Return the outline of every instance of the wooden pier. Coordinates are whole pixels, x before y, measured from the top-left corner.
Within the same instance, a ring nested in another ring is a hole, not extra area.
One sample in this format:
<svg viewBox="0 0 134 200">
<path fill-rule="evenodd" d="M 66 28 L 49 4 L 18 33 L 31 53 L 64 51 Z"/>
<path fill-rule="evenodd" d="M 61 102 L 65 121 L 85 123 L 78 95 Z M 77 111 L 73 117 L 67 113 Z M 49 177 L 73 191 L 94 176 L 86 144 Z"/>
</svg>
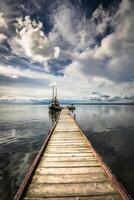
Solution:
<svg viewBox="0 0 134 200">
<path fill-rule="evenodd" d="M 14 200 L 18 200 L 22 199 L 27 200 L 89 200 L 126 200 L 130 199 L 122 187 L 115 178 L 99 156 L 95 151 L 90 143 L 84 134 L 67 109 L 62 109 L 61 113 L 57 122 L 40 151 L 31 167 L 22 184 L 14 199 Z"/>
</svg>

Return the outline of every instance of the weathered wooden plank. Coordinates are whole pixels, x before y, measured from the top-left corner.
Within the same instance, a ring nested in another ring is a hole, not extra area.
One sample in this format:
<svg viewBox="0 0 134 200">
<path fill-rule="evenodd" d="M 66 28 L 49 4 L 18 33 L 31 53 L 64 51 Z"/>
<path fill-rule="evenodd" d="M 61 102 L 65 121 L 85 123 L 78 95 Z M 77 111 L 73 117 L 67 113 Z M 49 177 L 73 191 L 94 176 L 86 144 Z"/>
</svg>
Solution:
<svg viewBox="0 0 134 200">
<path fill-rule="evenodd" d="M 53 141 L 55 139 L 59 139 L 64 140 L 62 139 L 67 139 L 70 140 L 68 139 L 72 140 L 76 139 L 77 140 L 81 140 L 86 142 L 83 138 L 78 135 L 75 136 L 71 134 L 66 135 L 58 134 L 57 135 L 53 135 L 52 137 Z"/>
<path fill-rule="evenodd" d="M 81 138 L 81 136 L 79 131 L 57 131 L 55 130 L 53 134 L 53 136 L 59 135 L 60 134 L 65 135 L 69 135 L 70 134 L 75 137 L 75 136 L 79 135 Z"/>
<path fill-rule="evenodd" d="M 68 131 L 73 132 L 78 131 L 80 130 L 76 127 L 77 128 L 70 128 L 72 127 L 68 128 L 65 127 L 61 128 L 57 128 L 56 126 L 55 130 L 58 131 L 62 131 L 60 132 L 64 131 Z"/>
<path fill-rule="evenodd" d="M 66 138 L 65 139 L 67 138 L 70 139 L 68 138 L 73 139 L 80 139 L 85 140 L 82 138 L 83 137 L 78 134 L 71 133 L 65 134 L 63 134 L 59 133 L 61 134 L 57 133 L 59 134 L 54 134 L 52 135 L 52 139 L 54 139 L 59 138 L 57 139 L 64 138 L 62 139 Z"/>
<path fill-rule="evenodd" d="M 69 132 L 67 131 L 72 132 L 77 132 L 78 134 L 79 130 L 79 127 L 78 126 L 72 127 L 67 126 L 69 127 L 67 127 L 63 126 L 61 127 L 57 127 L 55 128 L 55 132 Z"/>
<path fill-rule="evenodd" d="M 61 168 L 44 168 L 38 167 L 35 173 L 36 174 L 41 174 L 39 175 L 46 174 L 60 174 L 58 175 L 63 174 L 84 174 L 91 173 L 95 173 L 99 172 L 98 173 L 102 172 L 103 174 L 104 170 L 102 168 L 97 166 L 98 167 L 75 167 L 65 168 L 67 167 Z"/>
<path fill-rule="evenodd" d="M 80 153 L 82 152 L 78 153 L 70 153 L 66 154 L 68 153 L 61 154 L 56 152 L 57 153 L 45 153 L 45 155 L 51 157 L 51 156 L 54 157 L 62 157 L 60 156 L 65 157 L 85 157 L 90 156 L 88 157 L 92 157 L 95 155 L 91 152 L 87 153 Z"/>
<path fill-rule="evenodd" d="M 49 144 L 49 147 L 54 147 L 65 148 L 69 148 L 70 146 L 69 142 L 68 144 L 63 144 L 65 143 L 58 145 L 60 144 Z M 78 147 L 81 148 L 88 147 L 82 144 L 78 144 L 78 146 L 75 142 L 75 144 L 71 145 L 71 147 L 78 148 Z"/>
<path fill-rule="evenodd" d="M 79 161 L 70 162 L 72 161 L 68 162 L 62 162 L 58 161 L 60 162 L 56 161 L 58 162 L 52 161 L 47 162 L 45 161 L 41 161 L 39 165 L 39 167 L 82 167 L 83 165 L 83 167 L 87 166 L 85 167 L 90 166 L 88 167 L 93 166 L 100 166 L 99 162 L 97 161 L 83 161 L 83 162 L 81 161 L 77 162 Z"/>
<path fill-rule="evenodd" d="M 64 137 L 60 137 L 58 138 L 51 138 L 51 142 L 78 142 L 78 143 L 82 142 L 87 143 L 85 141 L 80 138 L 72 138 L 68 137 L 62 138 Z"/>
<path fill-rule="evenodd" d="M 109 181 L 109 180 L 104 173 L 93 173 L 91 174 L 79 174 L 67 175 L 69 174 L 63 175 L 36 175 L 33 177 L 33 181 L 31 181 L 35 184 L 46 183 L 78 183 L 95 182 L 104 182 Z"/>
<path fill-rule="evenodd" d="M 78 131 L 56 131 L 56 129 L 53 133 L 53 136 L 57 134 L 57 135 L 60 134 L 66 135 L 71 134 L 73 136 L 79 135 L 80 137 L 80 132 Z"/>
<path fill-rule="evenodd" d="M 75 135 L 75 133 L 74 132 L 76 132 L 76 134 L 78 134 L 77 132 L 78 132 L 78 129 L 71 129 L 71 128 L 69 129 L 68 130 L 65 128 L 64 129 L 56 129 L 56 131 L 59 131 L 62 132 L 63 131 L 64 132 L 66 130 L 68 131 L 68 135 L 71 135 L 72 136 Z M 74 134 L 72 135 L 72 134 Z M 55 134 L 56 135 L 56 134 Z"/>
<path fill-rule="evenodd" d="M 80 129 L 76 126 L 63 125 L 61 126 L 57 126 L 55 130 L 61 130 L 65 129 L 67 131 L 71 130 L 71 132 L 74 130 L 78 130 Z"/>
<path fill-rule="evenodd" d="M 75 141 L 71 140 L 70 141 L 68 140 L 64 141 L 50 141 L 48 145 L 51 144 L 55 143 L 56 144 L 72 144 L 70 146 L 74 144 L 75 142 L 76 146 L 78 144 L 79 145 L 83 145 L 88 146 L 88 144 L 84 141 L 80 141 L 82 142 L 77 141 L 73 140 Z"/>
<path fill-rule="evenodd" d="M 55 130 L 53 134 L 54 135 L 58 134 L 56 135 L 61 134 L 65 135 L 72 134 L 72 137 L 74 134 L 74 136 L 78 135 L 81 136 L 80 132 L 78 131 L 74 131 L 70 130 L 72 131 L 69 131 L 65 130 L 67 131 L 62 131 L 58 130 L 58 131 Z"/>
<path fill-rule="evenodd" d="M 78 142 L 85 141 L 83 140 L 82 139 L 78 137 L 79 138 L 61 138 L 60 136 L 57 138 L 53 138 L 52 136 L 51 141 L 51 142 L 54 141 L 62 142 L 63 141 L 74 141 Z"/>
<path fill-rule="evenodd" d="M 71 146 L 71 148 L 69 145 L 67 146 L 64 144 L 60 146 L 58 145 L 53 145 L 49 144 L 47 148 L 48 149 L 52 148 L 57 149 L 57 148 L 62 149 L 64 148 L 69 149 L 92 149 L 87 146 L 83 145 L 81 146 L 76 144 Z"/>
<path fill-rule="evenodd" d="M 61 162 L 64 161 L 70 162 L 71 160 L 71 162 L 76 161 L 80 161 L 80 162 L 93 160 L 97 160 L 97 158 L 93 156 L 79 157 L 81 156 L 77 157 L 69 157 L 65 156 L 67 157 L 63 156 L 56 157 L 54 156 L 55 157 L 50 156 L 52 157 L 48 156 L 44 156 L 42 159 L 42 161 L 56 161 L 54 162 L 59 161 Z"/>
<path fill-rule="evenodd" d="M 64 145 L 69 144 L 70 144 L 70 146 L 74 144 L 79 145 L 85 145 L 85 143 L 83 142 L 52 142 L 50 141 L 48 145 L 51 144 L 55 144 L 59 145 L 66 144 Z"/>
<path fill-rule="evenodd" d="M 68 145 L 65 150 L 63 147 L 64 146 L 60 146 L 56 145 L 58 146 L 54 145 L 48 145 L 47 150 L 46 148 L 47 151 L 52 150 L 56 151 L 59 150 L 64 150 L 62 151 L 66 150 L 71 151 L 76 150 L 90 150 L 88 151 L 92 152 L 91 149 L 88 149 L 90 148 L 83 146 L 85 145 L 81 146 L 77 146 L 77 145 L 69 147 Z"/>
<path fill-rule="evenodd" d="M 87 143 L 83 138 L 77 137 L 75 137 L 71 136 L 73 137 L 69 136 L 65 136 L 59 135 L 58 137 L 54 137 L 50 138 L 52 139 L 53 142 L 53 140 L 57 141 L 58 140 L 62 142 L 62 140 L 66 140 L 71 142 L 72 141 L 76 140 L 80 140 L 80 142 L 85 141 L 83 142 Z"/>
<path fill-rule="evenodd" d="M 93 152 L 89 149 L 84 149 L 80 148 L 82 149 L 79 148 L 75 149 L 77 148 L 69 149 L 64 148 L 66 149 L 60 148 L 56 148 L 52 147 L 54 148 L 50 148 L 46 150 L 46 153 L 57 153 L 55 154 L 60 153 L 68 153 L 66 154 L 71 153 L 88 153 Z"/>
<path fill-rule="evenodd" d="M 65 138 L 69 139 L 69 138 L 73 140 L 74 139 L 80 139 L 85 140 L 77 134 L 78 135 L 74 135 L 74 133 L 72 134 L 64 134 L 66 135 L 58 134 L 54 134 L 52 137 L 52 139 L 57 139 L 55 138 L 61 139 L 59 138 L 63 139 L 67 139 Z"/>
<path fill-rule="evenodd" d="M 81 133 L 76 132 L 78 131 L 74 132 L 68 131 L 68 133 L 63 133 L 62 135 L 62 132 L 58 133 L 60 132 L 56 133 L 55 133 L 51 136 L 54 137 L 61 137 L 59 136 L 66 137 L 70 137 L 71 135 L 71 138 L 77 138 L 75 137 L 79 138 L 78 137 L 83 139 L 81 135 L 79 134 Z"/>
<path fill-rule="evenodd" d="M 82 137 L 70 135 L 64 135 L 66 136 L 60 135 L 56 135 L 58 136 L 53 135 L 52 137 L 53 141 L 55 139 L 59 140 L 58 139 L 64 140 L 62 139 L 66 139 L 70 140 L 68 139 L 72 140 L 76 139 L 77 140 L 85 141 L 86 142 Z"/>
<path fill-rule="evenodd" d="M 49 144 L 48 147 L 54 147 L 65 148 L 69 148 L 70 147 L 68 143 L 66 144 L 65 145 L 64 143 L 60 145 L 56 144 Z M 88 148 L 88 145 L 80 144 L 77 145 L 76 143 L 70 146 L 73 148 Z"/>
<path fill-rule="evenodd" d="M 58 123 L 56 127 L 56 128 L 65 127 L 69 128 L 67 127 L 72 128 L 78 128 L 78 126 L 74 123 L 70 124 L 72 123 L 67 124 L 65 123 Z"/>
<path fill-rule="evenodd" d="M 71 141 L 72 140 L 76 140 L 85 141 L 86 142 L 84 139 L 76 136 L 77 137 L 70 136 L 68 135 L 66 136 L 59 135 L 55 137 L 54 135 L 51 139 L 54 140 L 60 140 L 58 141 L 63 140 L 67 140 Z"/>
<path fill-rule="evenodd" d="M 30 197 L 54 197 L 78 196 L 89 196 L 96 195 L 111 194 L 115 194 L 117 193 L 111 183 L 107 182 L 99 183 L 95 182 L 97 183 L 78 183 L 54 184 L 31 184 L 28 193 L 27 191 L 27 196 Z"/>
<path fill-rule="evenodd" d="M 52 142 L 50 142 L 47 147 L 47 151 L 49 149 L 51 149 L 57 150 L 59 148 L 60 149 L 64 149 L 63 146 L 65 146 L 69 144 L 69 141 L 67 141 L 63 142 L 59 143 L 58 142 L 57 146 L 55 142 L 50 143 Z M 68 149 L 86 149 L 90 150 L 92 149 L 88 147 L 88 144 L 87 146 L 84 142 L 84 144 L 76 141 L 77 142 L 73 141 L 75 142 L 71 141 L 70 143 L 75 143 L 69 147 L 71 148 L 68 147 L 70 146 L 65 147 Z M 61 144 L 60 147 L 58 144 Z"/>
<path fill-rule="evenodd" d="M 85 138 L 81 137 L 83 136 L 79 134 L 81 133 L 75 132 L 76 133 L 72 132 L 67 132 L 69 133 L 62 133 L 64 134 L 60 133 L 56 133 L 52 135 L 52 139 L 54 139 L 58 138 L 58 139 L 62 138 L 65 139 L 63 138 L 67 139 L 65 138 L 69 139 L 69 138 L 73 140 L 74 139 L 81 139 L 86 141 Z"/>
<path fill-rule="evenodd" d="M 55 147 L 49 147 L 46 151 L 46 153 L 56 153 L 54 152 L 59 153 L 90 153 L 91 152 L 92 153 L 91 149 L 81 148 L 76 147 L 74 148 L 68 149 L 70 148 L 64 148 L 66 149 L 59 147 L 61 148 Z"/>
<path fill-rule="evenodd" d="M 71 120 L 67 119 L 69 120 L 64 121 L 66 120 L 61 120 L 57 121 L 60 123 L 58 124 L 64 125 L 62 124 L 70 125 L 74 125 L 74 120 Z"/>
<path fill-rule="evenodd" d="M 82 137 L 79 132 L 75 131 L 70 131 L 62 133 L 62 130 L 59 134 L 59 132 L 55 132 L 53 135 L 54 137 L 59 136 L 64 136 L 62 137 L 67 136 L 78 137 Z"/>
<path fill-rule="evenodd" d="M 74 138 L 85 139 L 81 136 L 83 135 L 79 135 L 81 134 L 77 132 L 74 133 L 74 132 L 63 133 L 63 135 L 60 131 L 60 133 L 56 133 L 52 135 L 53 138 L 57 138 L 61 137 L 66 138 L 67 137 L 71 139 L 73 138 L 74 140 Z M 70 136 L 71 136 L 71 137 L 70 138 Z"/>
<path fill-rule="evenodd" d="M 53 198 L 54 197 L 39 198 L 25 197 L 24 200 L 121 200 L 121 197 L 119 195 L 115 194 L 111 195 L 103 195 L 95 196 L 81 197 L 55 197 Z"/>
<path fill-rule="evenodd" d="M 73 143 L 78 144 L 82 144 L 87 147 L 89 148 L 88 144 L 83 140 L 75 139 L 71 139 L 71 141 L 68 137 L 68 139 L 64 138 L 66 139 L 62 138 L 58 139 L 60 140 L 56 139 L 52 139 L 48 144 L 48 145 L 52 143 L 59 143 L 57 144 L 62 143 L 60 144 L 64 143 L 63 144 L 67 143 L 68 145 L 68 143 L 72 144 Z M 70 145 L 70 147 L 71 147 L 71 146 Z"/>
<path fill-rule="evenodd" d="M 72 131 L 70 132 L 75 131 L 73 132 L 77 131 L 75 132 L 79 131 L 79 128 L 76 126 L 68 126 L 62 125 L 64 126 L 57 126 L 55 130 L 58 130 L 56 131 L 61 130 Z"/>
</svg>

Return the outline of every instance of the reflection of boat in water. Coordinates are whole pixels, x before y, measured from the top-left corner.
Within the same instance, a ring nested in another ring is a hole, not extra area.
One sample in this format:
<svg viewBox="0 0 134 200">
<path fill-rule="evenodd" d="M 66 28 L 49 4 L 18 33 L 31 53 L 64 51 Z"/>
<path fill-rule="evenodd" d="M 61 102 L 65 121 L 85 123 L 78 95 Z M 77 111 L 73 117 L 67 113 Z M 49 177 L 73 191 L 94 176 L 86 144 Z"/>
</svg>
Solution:
<svg viewBox="0 0 134 200">
<path fill-rule="evenodd" d="M 72 104 L 66 107 L 70 110 L 73 111 L 75 110 L 75 108 L 74 104 Z"/>
<path fill-rule="evenodd" d="M 57 89 L 56 87 L 56 92 L 53 84 L 53 95 L 52 99 L 49 104 L 49 111 L 52 112 L 56 112 L 61 110 L 61 107 L 59 102 L 57 98 Z M 55 95 L 55 93 L 56 93 L 56 94 Z"/>
<path fill-rule="evenodd" d="M 50 119 L 53 126 L 54 126 L 54 125 L 58 118 L 59 114 L 59 112 L 50 112 L 49 110 L 49 119 Z"/>
</svg>

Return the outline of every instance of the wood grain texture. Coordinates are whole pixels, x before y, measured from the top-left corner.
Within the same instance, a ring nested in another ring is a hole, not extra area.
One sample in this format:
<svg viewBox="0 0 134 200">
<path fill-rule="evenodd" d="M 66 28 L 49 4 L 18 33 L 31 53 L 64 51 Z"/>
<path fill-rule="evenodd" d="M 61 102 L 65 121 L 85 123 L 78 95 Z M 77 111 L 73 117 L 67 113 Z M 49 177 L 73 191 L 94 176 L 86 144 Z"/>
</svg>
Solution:
<svg viewBox="0 0 134 200">
<path fill-rule="evenodd" d="M 113 194 L 115 195 L 103 195 L 95 196 L 81 197 L 58 197 L 50 198 L 52 197 L 39 198 L 35 198 L 33 197 L 34 198 L 27 197 L 23 199 L 28 200 L 121 200 L 121 197 L 119 195 Z"/>
<path fill-rule="evenodd" d="M 36 184 L 32 183 L 30 186 L 28 193 L 27 191 L 27 196 L 32 197 L 55 197 L 59 196 L 63 197 L 70 196 L 91 196 L 96 195 L 111 194 L 115 194 L 117 193 L 111 183 L 107 182 L 97 183 L 99 182 L 94 182 L 92 183 L 76 183 L 56 184 Z"/>
</svg>

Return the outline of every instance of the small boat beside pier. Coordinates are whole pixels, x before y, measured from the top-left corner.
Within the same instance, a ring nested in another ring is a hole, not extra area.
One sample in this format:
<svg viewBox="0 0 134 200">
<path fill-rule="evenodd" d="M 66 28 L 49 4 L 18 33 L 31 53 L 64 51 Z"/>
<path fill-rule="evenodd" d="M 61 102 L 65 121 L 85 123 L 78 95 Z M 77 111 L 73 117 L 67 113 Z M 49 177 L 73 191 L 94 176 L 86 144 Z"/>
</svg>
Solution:
<svg viewBox="0 0 134 200">
<path fill-rule="evenodd" d="M 70 114 L 69 110 L 67 108 L 62 110 L 57 121 L 54 126 L 33 163 L 14 199 L 15 200 L 70 200 L 127 200 L 131 199 L 103 161 L 102 159 L 96 152 L 86 137 L 77 123 L 74 119 Z"/>
<path fill-rule="evenodd" d="M 74 104 L 70 104 L 69 106 L 66 107 L 70 110 L 73 111 L 75 110 L 75 108 Z"/>
</svg>

